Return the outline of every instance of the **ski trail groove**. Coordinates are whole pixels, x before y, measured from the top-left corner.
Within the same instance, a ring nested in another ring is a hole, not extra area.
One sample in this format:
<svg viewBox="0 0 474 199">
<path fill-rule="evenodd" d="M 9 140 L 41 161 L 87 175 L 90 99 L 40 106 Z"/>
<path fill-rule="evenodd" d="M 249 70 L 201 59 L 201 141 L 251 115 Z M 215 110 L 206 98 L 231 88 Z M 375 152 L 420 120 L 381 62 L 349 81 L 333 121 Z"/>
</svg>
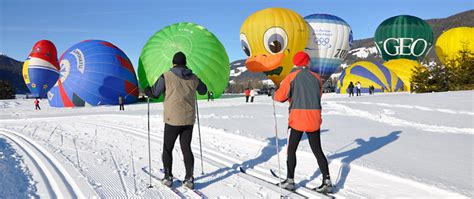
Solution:
<svg viewBox="0 0 474 199">
<path fill-rule="evenodd" d="M 382 179 L 391 181 L 392 183 L 410 185 L 414 188 L 434 193 L 437 192 L 446 196 L 453 196 L 462 197 L 462 196 L 446 190 L 427 184 L 409 179 L 405 179 L 401 177 L 357 165 L 351 164 L 352 169 L 356 170 L 362 173 L 371 174 L 375 173 Z M 213 163 L 215 166 L 222 165 L 233 169 L 236 165 L 242 165 L 243 161 L 217 151 L 203 147 L 203 156 L 208 163 Z M 138 136 L 142 137 L 142 139 L 147 139 L 146 137 L 145 131 L 134 129 L 126 126 L 115 124 L 115 125 L 95 123 L 97 125 L 125 131 Z M 273 181 L 272 177 L 268 175 L 268 169 L 264 168 L 258 165 L 248 169 L 250 173 L 261 178 L 267 179 L 267 181 Z M 344 189 L 333 196 L 341 198 L 348 197 L 357 197 L 359 194 L 349 189 Z M 296 190 L 303 195 L 309 194 L 313 194 L 311 190 L 302 187 Z M 347 165 L 337 158 L 330 161 L 340 167 Z M 192 144 L 193 151 L 199 148 L 196 144 Z M 303 155 L 308 156 L 308 158 L 312 157 L 312 154 L 303 153 Z M 160 142 L 155 136 L 150 139 Z M 316 196 L 306 196 L 311 198 Z M 318 195 L 315 197 L 322 197 Z"/>
<path fill-rule="evenodd" d="M 205 151 L 215 155 L 220 154 L 216 156 L 212 156 L 206 153 L 203 153 L 204 160 L 209 163 L 219 168 L 223 166 L 231 168 L 236 169 L 238 164 L 242 161 L 235 162 L 228 159 L 230 158 L 221 153 L 204 148 L 203 147 L 203 151 Z M 110 128 L 124 131 L 130 133 L 127 135 L 133 136 L 140 139 L 147 139 L 145 131 L 130 128 L 125 126 L 119 125 L 114 124 L 114 125 L 95 122 L 94 123 L 88 122 L 80 122 L 82 123 L 101 126 Z M 308 198 L 325 198 L 325 197 L 315 193 L 307 188 L 302 187 L 299 189 L 297 189 L 297 193 L 302 195 Z M 265 179 L 270 182 L 273 182 L 274 180 L 272 176 L 262 173 L 268 173 L 268 169 L 259 168 L 260 172 L 250 171 L 250 174 L 246 174 L 250 176 L 256 175 L 261 178 Z M 150 138 L 155 142 L 163 142 L 155 137 Z M 192 144 L 192 149 L 197 150 L 199 149 L 196 144 Z M 202 198 L 193 192 L 196 198 Z M 141 132 L 143 133 L 136 133 Z M 279 192 L 278 190 L 275 191 Z"/>
<path fill-rule="evenodd" d="M 84 194 L 75 181 L 70 175 L 67 171 L 62 165 L 55 157 L 39 144 L 23 135 L 22 134 L 8 129 L 0 128 L 0 133 L 7 137 L 21 147 L 29 157 L 31 157 L 33 161 L 37 163 L 40 171 L 44 173 L 47 180 L 45 183 L 48 183 L 56 198 L 86 198 Z"/>
<path fill-rule="evenodd" d="M 111 157 L 113 161 L 118 174 L 122 185 L 122 187 L 124 191 L 125 195 L 127 199 L 129 198 L 126 183 L 123 177 L 122 172 L 118 164 L 117 163 L 115 158 L 112 152 L 112 151 L 109 150 Z"/>
</svg>

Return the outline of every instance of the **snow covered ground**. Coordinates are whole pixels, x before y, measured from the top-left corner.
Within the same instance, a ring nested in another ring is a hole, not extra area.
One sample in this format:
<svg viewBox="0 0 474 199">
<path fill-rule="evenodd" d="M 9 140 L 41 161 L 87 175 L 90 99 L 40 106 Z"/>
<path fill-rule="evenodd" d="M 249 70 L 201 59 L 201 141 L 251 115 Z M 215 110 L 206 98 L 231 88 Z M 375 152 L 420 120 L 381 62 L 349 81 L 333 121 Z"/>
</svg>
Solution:
<svg viewBox="0 0 474 199">
<path fill-rule="evenodd" d="M 420 94 L 397 93 L 349 98 L 344 95 L 328 94 L 323 97 L 322 145 L 330 162 L 330 172 L 336 188 L 335 196 L 339 198 L 390 198 L 394 197 L 427 198 L 473 198 L 474 91 L 455 92 Z M 178 198 L 173 192 L 153 180 L 154 188 L 148 190 L 149 178 L 141 169 L 148 168 L 147 110 L 146 104 L 125 105 L 126 112 L 119 112 L 118 107 L 110 106 L 60 109 L 48 107 L 47 102 L 42 100 L 42 111 L 35 111 L 32 100 L 0 100 L 0 198 L 15 198 L 24 196 L 69 198 L 73 197 L 128 198 Z M 197 188 L 209 198 L 279 198 L 279 188 L 258 178 L 276 183 L 277 179 L 272 177 L 268 169 L 278 169 L 272 102 L 267 96 L 256 96 L 256 102 L 246 104 L 242 96 L 226 96 L 213 102 L 199 101 L 204 167 L 204 174 L 201 174 L 198 131 L 195 126 L 193 142 Z M 310 150 L 307 140 L 303 138 L 297 154 L 296 180 L 299 186 L 315 187 L 320 184 L 321 176 L 315 159 Z M 161 154 L 163 129 L 162 116 L 162 104 L 151 104 L 151 122 L 152 170 L 161 176 L 157 170 L 162 167 Z M 281 164 L 285 168 L 285 153 L 287 118 L 287 104 L 276 104 Z M 184 168 L 178 142 L 174 158 L 174 174 L 179 178 L 184 178 Z M 286 191 L 282 194 L 295 198 L 307 197 L 316 198 L 321 196 L 301 187 L 298 195 Z M 201 198 L 193 192 L 178 188 L 188 198 Z M 246 169 L 248 174 L 239 173 L 238 167 Z M 282 176 L 287 172 L 283 168 Z"/>
</svg>

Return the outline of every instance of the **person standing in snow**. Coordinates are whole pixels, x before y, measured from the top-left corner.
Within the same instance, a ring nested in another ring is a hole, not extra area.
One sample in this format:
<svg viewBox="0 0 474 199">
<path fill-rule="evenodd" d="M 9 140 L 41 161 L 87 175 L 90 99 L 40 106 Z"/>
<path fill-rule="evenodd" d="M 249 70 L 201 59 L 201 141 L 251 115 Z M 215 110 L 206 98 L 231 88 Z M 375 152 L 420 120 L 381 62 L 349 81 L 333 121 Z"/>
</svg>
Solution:
<svg viewBox="0 0 474 199">
<path fill-rule="evenodd" d="M 349 93 L 349 97 L 353 96 L 352 97 L 355 95 L 354 94 L 354 86 L 353 82 L 350 82 L 349 86 L 348 87 Z"/>
<path fill-rule="evenodd" d="M 361 85 L 359 81 L 358 81 L 356 85 L 357 91 L 357 92 L 356 96 L 361 96 Z"/>
<path fill-rule="evenodd" d="M 280 88 L 274 93 L 274 100 L 280 102 L 289 101 L 289 119 L 290 135 L 288 136 L 287 155 L 287 179 L 281 182 L 282 187 L 289 190 L 295 190 L 295 185 L 294 176 L 296 164 L 296 150 L 303 134 L 306 133 L 312 151 L 316 158 L 320 169 L 323 175 L 322 185 L 316 188 L 316 192 L 331 193 L 333 188 L 330 178 L 328 163 L 321 147 L 320 128 L 322 122 L 321 113 L 322 82 L 320 76 L 310 70 L 307 66 L 310 60 L 309 55 L 300 50 L 293 58 L 293 62 L 296 67 L 285 78 L 281 83 Z"/>
<path fill-rule="evenodd" d="M 35 110 L 41 110 L 40 105 L 39 107 L 40 102 L 38 98 L 36 98 L 34 102 L 35 106 Z"/>
<path fill-rule="evenodd" d="M 207 93 L 208 95 L 208 102 L 211 101 L 213 101 L 214 100 L 213 96 L 213 92 L 212 91 L 208 91 Z"/>
<path fill-rule="evenodd" d="M 163 116 L 165 125 L 164 129 L 163 148 L 162 158 L 165 176 L 162 180 L 163 184 L 169 187 L 173 185 L 172 163 L 173 159 L 172 154 L 175 143 L 179 135 L 180 144 L 184 160 L 186 173 L 183 185 L 190 189 L 194 189 L 194 179 L 193 175 L 194 167 L 194 157 L 191 148 L 191 144 L 193 128 L 195 122 L 196 106 L 196 90 L 201 96 L 207 93 L 207 87 L 186 65 L 186 58 L 185 54 L 181 52 L 177 52 L 172 59 L 173 67 L 168 71 L 162 74 L 153 86 L 145 88 L 145 95 L 157 98 L 164 93 L 164 116 Z"/>
<path fill-rule="evenodd" d="M 123 100 L 122 96 L 119 96 L 118 100 L 119 106 L 119 110 L 120 110 L 124 111 L 124 107 Z"/>
<path fill-rule="evenodd" d="M 248 103 L 250 95 L 250 89 L 248 88 L 247 87 L 245 91 L 246 103 Z"/>
<path fill-rule="evenodd" d="M 256 93 L 255 89 L 252 89 L 250 92 L 251 101 L 249 102 L 253 103 L 254 101 L 254 100 Z"/>
</svg>

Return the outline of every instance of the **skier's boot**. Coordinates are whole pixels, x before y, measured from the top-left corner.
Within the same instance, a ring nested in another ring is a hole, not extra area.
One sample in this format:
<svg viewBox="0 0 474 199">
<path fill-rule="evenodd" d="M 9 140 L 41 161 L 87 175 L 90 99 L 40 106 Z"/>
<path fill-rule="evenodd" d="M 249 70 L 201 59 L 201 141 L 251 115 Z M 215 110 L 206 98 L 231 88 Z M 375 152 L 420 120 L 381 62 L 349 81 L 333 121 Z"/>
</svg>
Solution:
<svg viewBox="0 0 474 199">
<path fill-rule="evenodd" d="M 194 178 L 192 177 L 188 178 L 183 181 L 183 186 L 189 189 L 194 189 L 194 184 L 195 186 L 194 182 Z"/>
<path fill-rule="evenodd" d="M 164 171 L 165 177 L 161 180 L 162 184 L 163 184 L 168 187 L 172 187 L 173 181 L 173 175 L 171 174 L 171 170 L 165 168 Z"/>
<path fill-rule="evenodd" d="M 165 176 L 161 181 L 162 184 L 168 187 L 172 187 L 173 181 L 173 177 L 171 176 Z"/>
<path fill-rule="evenodd" d="M 330 178 L 326 178 L 325 180 L 324 178 L 322 185 L 316 188 L 314 188 L 315 191 L 321 193 L 325 194 L 332 193 L 333 191 L 333 186 L 331 182 Z"/>
<path fill-rule="evenodd" d="M 190 176 L 192 177 L 184 179 L 183 184 L 183 186 L 189 189 L 194 189 L 194 177 Z"/>
<path fill-rule="evenodd" d="M 295 184 L 294 179 L 290 178 L 287 178 L 287 179 L 281 182 L 281 187 L 288 190 L 293 191 L 295 190 Z"/>
</svg>

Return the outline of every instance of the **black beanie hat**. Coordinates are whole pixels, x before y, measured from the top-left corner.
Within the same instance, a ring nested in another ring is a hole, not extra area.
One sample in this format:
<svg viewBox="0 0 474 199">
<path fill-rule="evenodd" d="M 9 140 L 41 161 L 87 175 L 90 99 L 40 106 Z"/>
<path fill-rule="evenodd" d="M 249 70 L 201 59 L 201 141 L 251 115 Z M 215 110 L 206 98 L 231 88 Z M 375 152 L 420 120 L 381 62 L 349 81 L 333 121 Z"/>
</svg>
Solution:
<svg viewBox="0 0 474 199">
<path fill-rule="evenodd" d="M 177 52 L 174 56 L 172 62 L 173 64 L 180 65 L 186 65 L 186 58 L 185 54 L 181 52 Z"/>
</svg>

